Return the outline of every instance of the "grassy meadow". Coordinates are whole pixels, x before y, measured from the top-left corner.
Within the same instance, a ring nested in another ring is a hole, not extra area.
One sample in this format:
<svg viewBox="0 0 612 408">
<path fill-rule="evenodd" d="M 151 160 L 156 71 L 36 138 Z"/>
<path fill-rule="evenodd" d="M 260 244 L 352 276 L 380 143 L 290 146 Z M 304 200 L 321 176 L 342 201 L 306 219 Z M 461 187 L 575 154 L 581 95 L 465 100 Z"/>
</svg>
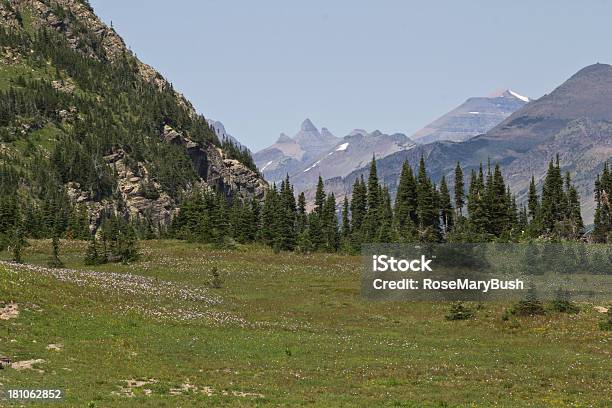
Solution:
<svg viewBox="0 0 612 408">
<path fill-rule="evenodd" d="M 319 406 L 462 407 L 608 407 L 612 390 L 612 335 L 597 328 L 602 315 L 594 308 L 600 304 L 581 304 L 581 312 L 575 315 L 550 313 L 544 316 L 500 319 L 506 305 L 486 302 L 472 320 L 446 321 L 449 304 L 418 302 L 369 302 L 360 297 L 361 258 L 334 254 L 275 254 L 270 248 L 242 245 L 230 250 L 170 240 L 141 242 L 141 259 L 132 265 L 110 264 L 91 267 L 82 263 L 86 242 L 62 241 L 61 256 L 67 269 L 50 269 L 45 266 L 51 252 L 51 240 L 32 241 L 24 253 L 24 266 L 0 262 L 0 311 L 12 304 L 13 313 L 0 320 L 0 355 L 23 364 L 0 370 L 0 390 L 44 388 L 65 390 L 65 398 L 58 406 L 83 407 Z M 221 288 L 211 285 L 213 267 L 220 272 Z M 27 406 L 54 406 L 49 403 L 28 403 Z M 10 253 L 2 252 L 0 259 L 10 260 Z M 10 406 L 8 401 L 0 401 L 0 406 Z"/>
</svg>

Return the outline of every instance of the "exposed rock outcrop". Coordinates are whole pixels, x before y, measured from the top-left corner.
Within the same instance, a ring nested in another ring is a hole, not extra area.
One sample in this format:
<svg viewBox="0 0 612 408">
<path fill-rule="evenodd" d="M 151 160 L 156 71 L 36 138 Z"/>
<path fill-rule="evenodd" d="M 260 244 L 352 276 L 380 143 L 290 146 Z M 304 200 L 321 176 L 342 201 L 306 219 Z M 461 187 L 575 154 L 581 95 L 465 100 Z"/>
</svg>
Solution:
<svg viewBox="0 0 612 408">
<path fill-rule="evenodd" d="M 238 161 L 226 158 L 222 150 L 210 143 L 199 144 L 191 140 L 171 127 L 166 125 L 163 130 L 162 137 L 166 142 L 184 146 L 193 163 L 197 173 L 201 178 L 205 185 L 223 192 L 228 196 L 236 195 L 241 198 L 254 197 L 259 199 L 263 197 L 267 188 L 267 183 L 256 173 Z"/>
</svg>

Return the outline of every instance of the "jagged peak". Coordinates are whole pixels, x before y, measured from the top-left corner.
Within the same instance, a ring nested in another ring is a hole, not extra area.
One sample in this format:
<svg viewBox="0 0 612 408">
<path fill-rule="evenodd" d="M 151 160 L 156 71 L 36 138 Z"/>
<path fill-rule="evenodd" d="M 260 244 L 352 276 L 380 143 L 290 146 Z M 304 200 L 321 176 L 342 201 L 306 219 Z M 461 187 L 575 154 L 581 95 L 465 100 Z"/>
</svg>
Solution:
<svg viewBox="0 0 612 408">
<path fill-rule="evenodd" d="M 293 142 L 293 141 L 287 134 L 283 133 L 282 132 L 276 142 L 277 143 L 286 143 Z"/>
<path fill-rule="evenodd" d="M 306 118 L 302 123 L 300 127 L 301 131 L 305 131 L 309 132 L 316 131 L 318 132 L 318 129 L 316 127 L 309 118 Z"/>
<path fill-rule="evenodd" d="M 359 135 L 363 136 L 367 136 L 368 134 L 369 133 L 365 130 L 363 129 L 355 129 L 349 133 L 349 136 L 357 136 Z"/>
</svg>

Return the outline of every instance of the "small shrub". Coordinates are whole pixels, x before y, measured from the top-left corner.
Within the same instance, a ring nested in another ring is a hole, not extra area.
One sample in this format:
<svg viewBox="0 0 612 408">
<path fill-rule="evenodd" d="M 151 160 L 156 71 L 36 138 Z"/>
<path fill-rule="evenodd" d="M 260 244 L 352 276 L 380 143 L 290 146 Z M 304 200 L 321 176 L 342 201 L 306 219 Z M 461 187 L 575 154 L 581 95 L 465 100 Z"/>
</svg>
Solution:
<svg viewBox="0 0 612 408">
<path fill-rule="evenodd" d="M 546 313 L 543 305 L 541 301 L 535 299 L 533 300 L 521 300 L 514 305 L 510 310 L 510 313 L 517 316 L 528 316 L 543 315 Z"/>
<path fill-rule="evenodd" d="M 52 268 L 62 268 L 64 265 L 60 258 L 59 257 L 59 249 L 60 243 L 59 238 L 58 236 L 54 236 L 52 240 L 52 255 L 49 260 L 48 259 L 47 265 Z"/>
<path fill-rule="evenodd" d="M 537 297 L 535 289 L 533 287 L 529 289 L 525 299 L 521 300 L 514 305 L 510 309 L 510 313 L 517 316 L 529 316 L 544 315 L 546 312 L 543 304 Z"/>
<path fill-rule="evenodd" d="M 555 312 L 562 313 L 574 314 L 579 313 L 580 309 L 576 304 L 570 301 L 570 295 L 568 291 L 558 290 L 556 293 L 555 299 L 550 303 L 550 309 Z"/>
<path fill-rule="evenodd" d="M 472 318 L 474 315 L 473 311 L 469 308 L 465 307 L 461 302 L 454 302 L 451 306 L 449 313 L 445 316 L 446 320 L 452 321 L 459 320 L 466 320 Z"/>
<path fill-rule="evenodd" d="M 211 274 L 212 275 L 211 286 L 213 288 L 218 289 L 222 288 L 222 283 L 219 272 L 218 271 L 216 267 L 213 267 Z"/>
<path fill-rule="evenodd" d="M 550 309 L 555 312 L 561 313 L 576 314 L 580 312 L 580 308 L 572 302 L 568 300 L 560 299 L 554 299 L 550 305 Z"/>
<path fill-rule="evenodd" d="M 104 255 L 100 251 L 98 247 L 97 239 L 96 239 L 95 234 L 90 241 L 86 253 L 84 261 L 85 265 L 97 265 L 105 263 L 105 259 Z"/>
</svg>

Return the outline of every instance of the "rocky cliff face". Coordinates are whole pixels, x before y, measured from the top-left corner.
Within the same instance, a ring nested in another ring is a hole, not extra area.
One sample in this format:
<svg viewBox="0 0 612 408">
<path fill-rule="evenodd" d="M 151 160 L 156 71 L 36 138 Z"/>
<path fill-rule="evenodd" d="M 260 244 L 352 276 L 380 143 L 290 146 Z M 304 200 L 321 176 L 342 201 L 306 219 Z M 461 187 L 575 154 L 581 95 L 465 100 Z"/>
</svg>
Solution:
<svg viewBox="0 0 612 408">
<path fill-rule="evenodd" d="M 262 200 L 267 188 L 267 183 L 255 173 L 236 160 L 225 158 L 222 150 L 211 143 L 199 144 L 194 142 L 169 126 L 164 126 L 162 137 L 168 143 L 184 146 L 195 167 L 196 172 L 205 185 L 214 188 L 228 196 L 238 196 L 244 198 L 254 197 Z"/>
</svg>

